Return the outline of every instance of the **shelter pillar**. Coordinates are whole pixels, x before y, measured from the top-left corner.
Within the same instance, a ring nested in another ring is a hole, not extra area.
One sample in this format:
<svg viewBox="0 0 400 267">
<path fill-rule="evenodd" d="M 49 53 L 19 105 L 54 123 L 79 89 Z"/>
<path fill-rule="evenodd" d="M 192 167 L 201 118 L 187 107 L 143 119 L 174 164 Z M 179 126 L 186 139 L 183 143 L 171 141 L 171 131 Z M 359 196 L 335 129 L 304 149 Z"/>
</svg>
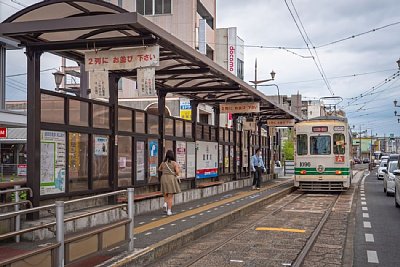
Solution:
<svg viewBox="0 0 400 267">
<path fill-rule="evenodd" d="M 267 165 L 266 163 L 267 174 L 271 174 L 271 142 L 270 131 L 270 127 L 268 126 L 266 126 L 267 138 L 267 152 L 266 159 Z"/>
<path fill-rule="evenodd" d="M 197 101 L 191 100 L 190 103 L 191 103 L 192 115 L 192 134 L 193 140 L 196 144 L 197 136 L 197 132 L 196 134 L 197 126 L 197 120 L 198 106 L 199 102 Z M 196 176 L 194 180 L 193 179 L 192 187 L 195 188 L 196 188 Z M 197 156 L 195 156 L 195 160 L 196 172 L 197 170 Z"/>
<path fill-rule="evenodd" d="M 158 166 L 159 165 L 161 164 L 163 160 L 164 154 L 166 151 L 164 152 L 165 131 L 165 118 L 166 98 L 167 93 L 165 90 L 159 89 L 158 91 L 157 89 L 158 101 L 158 108 L 159 116 L 158 125 L 159 133 L 158 148 L 159 146 L 158 153 L 159 162 Z"/>
<path fill-rule="evenodd" d="M 85 71 L 85 66 L 84 62 L 80 62 L 79 64 L 80 70 L 80 96 L 86 98 L 88 98 L 89 92 L 88 93 L 89 83 L 88 73 L 89 72 Z M 111 87 L 111 84 L 110 85 Z"/>
<path fill-rule="evenodd" d="M 234 133 L 234 144 L 233 159 L 234 165 L 233 163 L 234 173 L 234 180 L 237 180 L 238 173 L 237 150 L 238 142 L 237 144 L 237 139 L 238 129 L 237 131 L 238 126 L 237 122 L 238 118 L 238 116 L 233 114 L 232 117 L 232 119 L 233 125 L 232 125 Z"/>
<path fill-rule="evenodd" d="M 5 81 L 6 83 L 6 47 L 0 43 L 0 109 L 5 109 L 5 102 L 6 86 Z"/>
<path fill-rule="evenodd" d="M 40 84 L 40 59 L 42 52 L 34 50 L 28 47 L 26 48 L 27 63 L 27 108 L 28 106 L 27 115 L 27 186 L 31 188 L 33 192 L 33 197 L 30 199 L 34 207 L 40 206 L 40 158 L 41 154 L 40 147 L 40 127 L 41 107 Z M 39 217 L 39 213 L 33 213 L 28 216 L 32 219 L 36 219 Z"/>
<path fill-rule="evenodd" d="M 109 160 L 110 164 L 110 186 L 114 191 L 118 190 L 118 142 L 117 138 L 118 128 L 118 81 L 120 77 L 116 74 L 110 73 L 109 76 L 109 94 L 110 92 L 109 102 L 111 105 L 111 110 L 110 114 L 111 122 L 110 127 L 111 125 L 110 148 L 110 156 Z M 115 197 L 109 198 L 109 202 L 114 202 Z M 81 86 L 81 95 L 83 90 L 86 90 L 87 88 Z"/>
</svg>

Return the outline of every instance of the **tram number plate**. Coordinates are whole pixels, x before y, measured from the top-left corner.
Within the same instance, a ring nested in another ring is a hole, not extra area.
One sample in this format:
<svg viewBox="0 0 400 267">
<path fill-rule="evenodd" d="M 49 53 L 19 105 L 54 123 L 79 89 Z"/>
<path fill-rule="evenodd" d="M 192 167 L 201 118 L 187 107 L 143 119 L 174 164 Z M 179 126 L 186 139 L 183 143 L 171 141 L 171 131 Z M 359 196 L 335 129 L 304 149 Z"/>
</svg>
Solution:
<svg viewBox="0 0 400 267">
<path fill-rule="evenodd" d="M 311 167 L 311 163 L 309 162 L 300 162 L 300 167 Z"/>
</svg>

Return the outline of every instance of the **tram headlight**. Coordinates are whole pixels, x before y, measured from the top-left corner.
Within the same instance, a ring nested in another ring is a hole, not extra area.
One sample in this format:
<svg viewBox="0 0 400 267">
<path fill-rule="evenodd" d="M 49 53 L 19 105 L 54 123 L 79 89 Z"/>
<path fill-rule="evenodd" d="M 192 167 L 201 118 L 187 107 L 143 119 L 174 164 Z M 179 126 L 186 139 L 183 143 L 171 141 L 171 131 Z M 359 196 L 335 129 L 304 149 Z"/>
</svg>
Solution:
<svg viewBox="0 0 400 267">
<path fill-rule="evenodd" d="M 305 170 L 301 170 L 300 173 L 302 175 L 304 175 L 308 172 Z"/>
<path fill-rule="evenodd" d="M 342 173 L 342 171 L 340 170 L 336 170 L 336 175 L 341 175 Z"/>
</svg>

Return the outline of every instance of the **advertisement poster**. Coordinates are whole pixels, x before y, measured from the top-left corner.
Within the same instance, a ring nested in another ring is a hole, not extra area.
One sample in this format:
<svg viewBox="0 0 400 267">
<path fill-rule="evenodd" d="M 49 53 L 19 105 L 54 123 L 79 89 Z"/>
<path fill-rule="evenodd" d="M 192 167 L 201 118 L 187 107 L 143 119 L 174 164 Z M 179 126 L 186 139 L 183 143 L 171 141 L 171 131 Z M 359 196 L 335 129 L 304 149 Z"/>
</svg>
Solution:
<svg viewBox="0 0 400 267">
<path fill-rule="evenodd" d="M 247 150 L 243 150 L 242 157 L 243 162 L 242 167 L 246 168 L 250 166 L 248 166 L 249 157 L 248 152 Z"/>
<path fill-rule="evenodd" d="M 197 166 L 196 167 L 196 178 L 200 179 L 205 178 L 218 177 L 218 161 L 217 163 L 218 157 L 217 158 L 218 148 L 218 142 L 211 142 L 197 141 L 196 144 Z"/>
<path fill-rule="evenodd" d="M 191 178 L 195 177 L 196 173 L 195 158 L 195 153 L 196 147 L 194 142 L 187 142 L 186 145 L 187 156 L 186 160 L 187 164 L 186 163 L 187 176 L 185 177 L 190 178 Z"/>
<path fill-rule="evenodd" d="M 223 146 L 221 145 L 219 145 L 219 164 L 223 164 Z"/>
<path fill-rule="evenodd" d="M 27 174 L 27 164 L 18 164 L 17 167 L 17 175 L 20 176 L 26 176 Z"/>
<path fill-rule="evenodd" d="M 108 154 L 108 138 L 106 137 L 95 137 L 95 145 L 94 150 L 95 148 L 95 153 L 93 153 L 97 156 L 107 156 Z"/>
<path fill-rule="evenodd" d="M 139 181 L 144 181 L 145 179 L 144 156 L 145 158 L 145 145 L 144 141 L 137 141 L 136 144 L 136 180 Z"/>
<path fill-rule="evenodd" d="M 181 98 L 180 101 L 180 118 L 187 120 L 191 120 L 192 114 L 190 100 L 185 98 Z"/>
<path fill-rule="evenodd" d="M 154 183 L 158 182 L 158 173 L 157 169 L 158 161 L 158 141 L 156 140 L 149 140 L 148 144 L 149 146 L 149 183 Z"/>
<path fill-rule="evenodd" d="M 186 142 L 184 141 L 176 141 L 176 161 L 179 165 L 181 170 L 181 178 L 186 178 Z"/>
<path fill-rule="evenodd" d="M 65 192 L 65 179 L 66 157 L 66 133 L 57 131 L 41 131 L 41 147 L 40 174 L 40 194 L 43 195 L 63 193 Z"/>
<path fill-rule="evenodd" d="M 225 147 L 224 160 L 224 166 L 225 168 L 229 168 L 229 146 L 226 145 Z"/>
</svg>

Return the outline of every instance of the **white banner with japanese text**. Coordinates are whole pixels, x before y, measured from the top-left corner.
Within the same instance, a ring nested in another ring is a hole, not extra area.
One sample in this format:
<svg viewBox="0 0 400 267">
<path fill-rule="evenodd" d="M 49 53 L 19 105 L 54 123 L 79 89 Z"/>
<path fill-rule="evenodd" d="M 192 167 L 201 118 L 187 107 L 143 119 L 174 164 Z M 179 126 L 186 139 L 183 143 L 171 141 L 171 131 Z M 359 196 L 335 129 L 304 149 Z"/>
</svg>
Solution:
<svg viewBox="0 0 400 267">
<path fill-rule="evenodd" d="M 260 112 L 260 103 L 258 102 L 244 102 L 242 103 L 224 103 L 220 104 L 220 112 L 223 113 L 255 113 Z"/>
<path fill-rule="evenodd" d="M 139 96 L 154 96 L 156 95 L 155 84 L 155 67 L 149 67 L 145 68 L 138 68 L 137 71 L 137 84 L 138 92 Z"/>
<path fill-rule="evenodd" d="M 91 90 L 91 97 L 92 99 L 101 98 L 109 98 L 109 80 L 108 71 L 93 71 L 89 72 L 89 87 Z"/>
<path fill-rule="evenodd" d="M 293 119 L 270 119 L 272 120 L 267 120 L 267 125 L 273 127 L 293 127 L 295 124 L 295 120 Z"/>
<path fill-rule="evenodd" d="M 85 53 L 85 70 L 89 71 L 102 70 L 100 71 L 109 70 L 130 70 L 142 67 L 159 66 L 159 46 L 150 46 L 148 47 L 141 47 L 135 48 L 114 50 L 92 51 Z"/>
</svg>

